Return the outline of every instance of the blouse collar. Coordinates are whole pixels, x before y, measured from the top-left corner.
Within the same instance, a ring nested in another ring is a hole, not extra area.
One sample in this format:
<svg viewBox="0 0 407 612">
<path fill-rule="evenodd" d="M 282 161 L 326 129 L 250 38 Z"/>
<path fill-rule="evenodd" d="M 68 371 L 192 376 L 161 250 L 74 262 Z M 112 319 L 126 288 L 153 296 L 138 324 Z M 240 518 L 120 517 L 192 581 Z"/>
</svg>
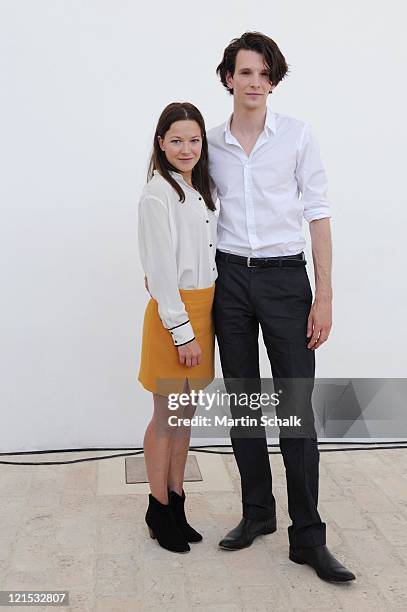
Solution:
<svg viewBox="0 0 407 612">
<path fill-rule="evenodd" d="M 169 174 L 175 179 L 180 182 L 181 182 L 189 188 L 194 190 L 195 191 L 196 191 L 195 188 L 188 184 L 183 177 L 181 173 L 175 171 L 169 170 Z M 153 172 L 153 175 L 160 174 L 156 168 Z"/>
<path fill-rule="evenodd" d="M 175 171 L 169 170 L 169 174 L 174 178 L 182 181 L 186 183 L 187 184 L 181 173 Z"/>
</svg>

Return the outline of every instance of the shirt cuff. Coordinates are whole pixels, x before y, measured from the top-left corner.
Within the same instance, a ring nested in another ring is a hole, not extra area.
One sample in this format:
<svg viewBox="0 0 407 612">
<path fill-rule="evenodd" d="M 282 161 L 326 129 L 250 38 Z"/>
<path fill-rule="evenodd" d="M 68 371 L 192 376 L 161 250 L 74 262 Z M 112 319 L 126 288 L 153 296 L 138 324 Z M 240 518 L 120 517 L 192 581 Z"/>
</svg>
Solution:
<svg viewBox="0 0 407 612">
<path fill-rule="evenodd" d="M 327 211 L 326 212 L 320 211 L 306 211 L 305 210 L 304 215 L 305 220 L 309 223 L 315 220 L 319 220 L 325 218 L 331 218 L 331 213 Z"/>
<path fill-rule="evenodd" d="M 169 329 L 169 331 L 172 337 L 174 345 L 178 347 L 188 343 L 195 339 L 194 332 L 189 320 L 184 323 Z"/>
</svg>

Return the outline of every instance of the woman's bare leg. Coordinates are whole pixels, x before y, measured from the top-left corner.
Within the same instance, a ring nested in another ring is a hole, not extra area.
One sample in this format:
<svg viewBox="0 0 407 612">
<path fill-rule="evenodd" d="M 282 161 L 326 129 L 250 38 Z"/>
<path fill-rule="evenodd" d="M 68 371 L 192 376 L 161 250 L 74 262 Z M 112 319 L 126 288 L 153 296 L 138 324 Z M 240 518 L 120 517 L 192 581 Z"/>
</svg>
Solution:
<svg viewBox="0 0 407 612">
<path fill-rule="evenodd" d="M 191 426 L 182 426 L 178 427 L 172 438 L 168 471 L 168 489 L 182 496 L 185 468 L 190 442 Z M 195 411 L 195 406 L 191 404 L 183 407 L 183 411 L 182 418 L 192 418 Z M 184 393 L 190 393 L 189 385 L 187 379 L 184 388 Z"/>
<path fill-rule="evenodd" d="M 154 414 L 145 432 L 143 444 L 146 469 L 152 495 L 163 504 L 168 504 L 168 498 L 167 481 L 170 462 L 171 450 L 172 442 L 174 435 L 168 425 L 168 397 L 153 393 L 154 410 Z M 178 411 L 171 411 L 171 415 L 180 416 Z"/>
</svg>

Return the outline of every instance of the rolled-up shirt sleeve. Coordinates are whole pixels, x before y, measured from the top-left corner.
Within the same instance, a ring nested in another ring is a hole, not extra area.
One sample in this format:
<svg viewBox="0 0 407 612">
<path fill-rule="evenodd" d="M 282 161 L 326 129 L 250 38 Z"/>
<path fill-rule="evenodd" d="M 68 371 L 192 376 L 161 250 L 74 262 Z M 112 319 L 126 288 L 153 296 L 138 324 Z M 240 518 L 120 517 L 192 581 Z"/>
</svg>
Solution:
<svg viewBox="0 0 407 612">
<path fill-rule="evenodd" d="M 313 133 L 311 126 L 307 123 L 304 128 L 297 154 L 296 177 L 298 186 L 301 193 L 301 199 L 304 209 L 303 215 L 306 221 L 310 222 L 314 220 L 331 217 L 331 207 L 327 195 L 328 183 L 324 167 L 322 163 L 318 141 Z"/>
<path fill-rule="evenodd" d="M 155 196 L 147 195 L 141 198 L 139 205 L 138 230 L 139 253 L 143 269 L 147 278 L 148 288 L 151 295 L 157 302 L 159 315 L 164 326 L 170 333 L 175 346 L 180 346 L 194 340 L 194 333 L 188 315 L 179 293 L 177 268 L 174 245 L 170 227 L 169 212 L 165 203 Z"/>
</svg>

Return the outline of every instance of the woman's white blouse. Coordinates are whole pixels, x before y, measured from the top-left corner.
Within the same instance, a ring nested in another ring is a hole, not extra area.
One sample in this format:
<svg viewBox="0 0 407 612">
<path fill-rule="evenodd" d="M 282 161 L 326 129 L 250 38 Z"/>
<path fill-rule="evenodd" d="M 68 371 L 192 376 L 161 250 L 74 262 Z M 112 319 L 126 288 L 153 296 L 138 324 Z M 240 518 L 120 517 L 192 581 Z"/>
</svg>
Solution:
<svg viewBox="0 0 407 612">
<path fill-rule="evenodd" d="M 186 183 L 181 174 L 174 172 L 170 173 L 181 186 L 185 194 L 185 201 L 180 203 L 178 194 L 156 169 L 153 176 L 145 186 L 140 199 L 138 233 L 140 258 L 147 281 L 150 294 L 158 302 L 158 311 L 164 327 L 168 329 L 176 346 L 180 346 L 194 339 L 194 332 L 184 305 L 180 296 L 179 289 L 196 289 L 212 287 L 217 277 L 217 271 L 215 262 L 217 213 L 208 209 L 202 196 Z"/>
</svg>

